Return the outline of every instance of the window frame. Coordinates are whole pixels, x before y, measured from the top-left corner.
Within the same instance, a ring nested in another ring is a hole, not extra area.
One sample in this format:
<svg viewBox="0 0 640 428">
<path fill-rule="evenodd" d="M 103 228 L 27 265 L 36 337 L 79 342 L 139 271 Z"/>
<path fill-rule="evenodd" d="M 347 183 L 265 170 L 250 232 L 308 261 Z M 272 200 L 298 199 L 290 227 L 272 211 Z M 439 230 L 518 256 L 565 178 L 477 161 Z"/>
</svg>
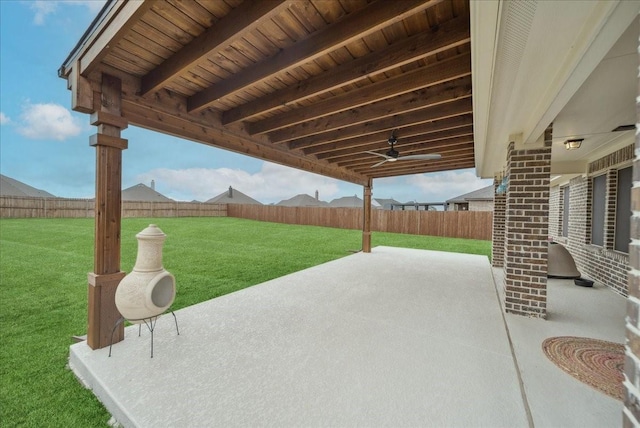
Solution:
<svg viewBox="0 0 640 428">
<path fill-rule="evenodd" d="M 605 230 L 607 210 L 606 211 L 607 197 L 607 171 L 591 177 L 591 184 L 592 188 L 591 195 L 591 232 L 590 241 L 591 245 L 602 247 L 605 247 L 606 230 Z M 600 196 L 602 200 L 600 202 Z"/>
<path fill-rule="evenodd" d="M 630 232 L 630 221 L 632 213 L 631 206 L 631 190 L 633 186 L 633 169 L 632 165 L 626 165 L 617 169 L 616 192 L 616 202 L 614 228 L 613 250 L 625 254 L 629 254 Z M 625 183 L 621 183 L 621 171 L 625 171 L 624 173 Z M 623 185 L 628 188 L 628 192 L 623 193 Z M 622 244 L 620 240 L 626 241 Z M 622 211 L 626 211 L 625 215 Z"/>
</svg>

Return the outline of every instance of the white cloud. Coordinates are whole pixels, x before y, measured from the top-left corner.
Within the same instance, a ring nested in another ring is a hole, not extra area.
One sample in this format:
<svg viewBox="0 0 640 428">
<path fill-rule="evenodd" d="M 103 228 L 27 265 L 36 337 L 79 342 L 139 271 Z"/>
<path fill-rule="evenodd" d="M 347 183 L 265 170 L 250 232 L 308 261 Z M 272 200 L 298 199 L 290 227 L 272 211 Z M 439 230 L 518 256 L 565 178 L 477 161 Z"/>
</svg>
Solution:
<svg viewBox="0 0 640 428">
<path fill-rule="evenodd" d="M 439 200 L 444 200 L 470 192 L 487 186 L 493 183 L 491 179 L 482 179 L 476 176 L 474 172 L 468 170 L 466 171 L 450 171 L 412 176 L 407 178 L 407 183 L 411 185 L 415 186 L 425 193 L 427 198 L 432 197 Z"/>
<path fill-rule="evenodd" d="M 81 132 L 81 128 L 78 124 L 76 119 L 71 115 L 71 112 L 61 105 L 50 103 L 45 104 L 29 104 L 25 107 L 21 116 L 21 124 L 17 131 L 23 135 L 32 139 L 52 139 L 61 141 L 73 136 L 77 135 Z"/>
<path fill-rule="evenodd" d="M 221 168 L 217 169 L 196 168 L 180 169 L 155 169 L 137 176 L 137 180 L 148 185 L 154 179 L 157 190 L 169 197 L 180 200 L 190 200 L 194 199 L 204 201 L 223 193 L 230 186 L 263 203 L 276 203 L 281 200 L 290 198 L 301 193 L 306 193 L 312 196 L 318 191 L 321 199 L 327 201 L 332 199 L 338 193 L 338 181 L 333 179 L 266 162 L 259 172 L 252 174 L 240 169 Z"/>
<path fill-rule="evenodd" d="M 63 0 L 59 1 L 47 0 L 36 0 L 30 3 L 30 7 L 34 12 L 33 22 L 37 25 L 43 25 L 48 15 L 54 14 L 57 10 L 59 5 L 63 5 L 82 6 L 88 8 L 90 13 L 97 15 L 106 2 L 106 0 Z"/>
<path fill-rule="evenodd" d="M 0 125 L 2 125 L 7 124 L 11 122 L 10 118 L 4 114 L 5 113 L 0 112 Z"/>
<path fill-rule="evenodd" d="M 44 25 L 45 17 L 55 12 L 58 2 L 54 1 L 42 0 L 37 0 L 30 3 L 30 7 L 34 12 L 34 18 L 33 22 L 37 25 Z"/>
</svg>

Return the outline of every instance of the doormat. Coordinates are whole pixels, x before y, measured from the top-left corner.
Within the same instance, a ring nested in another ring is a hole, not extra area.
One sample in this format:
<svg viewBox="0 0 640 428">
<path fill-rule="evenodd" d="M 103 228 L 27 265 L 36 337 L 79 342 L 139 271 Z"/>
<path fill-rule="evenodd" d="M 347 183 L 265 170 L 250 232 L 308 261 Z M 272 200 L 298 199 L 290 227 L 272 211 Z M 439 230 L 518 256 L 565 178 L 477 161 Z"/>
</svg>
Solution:
<svg viewBox="0 0 640 428">
<path fill-rule="evenodd" d="M 575 378 L 616 399 L 623 401 L 623 389 L 624 345 L 601 340 L 587 338 L 567 336 L 563 337 L 552 337 L 545 340 L 542 344 L 543 351 L 550 360 L 563 370 Z"/>
</svg>

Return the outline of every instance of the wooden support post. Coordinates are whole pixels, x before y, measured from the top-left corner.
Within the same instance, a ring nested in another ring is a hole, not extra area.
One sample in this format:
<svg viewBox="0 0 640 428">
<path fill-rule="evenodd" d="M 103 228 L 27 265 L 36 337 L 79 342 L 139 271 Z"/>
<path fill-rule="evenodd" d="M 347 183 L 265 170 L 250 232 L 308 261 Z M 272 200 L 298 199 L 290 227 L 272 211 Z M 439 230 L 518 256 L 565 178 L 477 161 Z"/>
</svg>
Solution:
<svg viewBox="0 0 640 428">
<path fill-rule="evenodd" d="M 121 204 L 122 150 L 127 149 L 127 140 L 120 138 L 120 132 L 127 127 L 127 120 L 121 117 L 121 80 L 103 74 L 100 109 L 92 114 L 90 122 L 98 127 L 98 133 L 90 137 L 90 145 L 96 148 L 95 236 L 94 257 L 94 272 L 89 274 L 88 309 L 88 324 L 87 341 L 92 350 L 110 346 L 112 333 L 120 314 L 115 305 L 115 291 L 120 281 L 126 274 L 120 271 L 121 231 Z M 124 339 L 124 328 L 121 324 L 113 335 L 113 343 Z"/>
<path fill-rule="evenodd" d="M 363 232 L 362 241 L 362 251 L 366 253 L 371 253 L 371 215 L 372 205 L 371 201 L 372 195 L 372 179 L 369 179 L 367 185 L 364 186 L 364 190 L 363 194 L 364 204 Z"/>
</svg>

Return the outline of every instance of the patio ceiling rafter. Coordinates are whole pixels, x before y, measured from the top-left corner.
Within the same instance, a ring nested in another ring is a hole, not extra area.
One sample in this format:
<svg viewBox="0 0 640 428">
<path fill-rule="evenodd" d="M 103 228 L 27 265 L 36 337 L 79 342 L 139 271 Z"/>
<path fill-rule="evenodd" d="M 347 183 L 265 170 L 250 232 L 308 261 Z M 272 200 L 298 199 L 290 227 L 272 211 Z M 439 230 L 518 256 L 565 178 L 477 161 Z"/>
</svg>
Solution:
<svg viewBox="0 0 640 428">
<path fill-rule="evenodd" d="M 472 124 L 469 0 L 386 0 L 294 1 L 288 0 L 152 1 L 130 2 L 110 0 L 58 71 L 66 79 L 73 95 L 73 108 L 91 114 L 99 103 L 102 76 L 114 76 L 122 81 L 122 116 L 128 123 L 262 159 L 362 185 L 383 171 L 394 172 L 387 163 L 374 171 L 353 168 L 344 158 L 361 157 L 373 164 L 377 157 L 363 151 L 386 151 L 386 140 L 394 129 L 403 142 L 427 150 L 431 141 L 469 135 L 469 129 L 452 130 Z M 439 159 L 405 166 L 415 173 L 450 169 L 451 165 Z M 442 137 L 428 134 L 448 130 Z"/>
<path fill-rule="evenodd" d="M 348 43 L 401 20 L 426 8 L 431 7 L 443 0 L 432 0 L 428 2 L 421 0 L 406 0 L 390 2 L 375 2 L 360 10 L 351 14 L 320 31 L 314 33 L 259 63 L 240 71 L 229 78 L 193 95 L 188 99 L 189 111 L 196 112 L 211 105 L 214 101 L 218 100 L 268 78 L 273 75 L 315 59 L 343 46 Z"/>
</svg>

